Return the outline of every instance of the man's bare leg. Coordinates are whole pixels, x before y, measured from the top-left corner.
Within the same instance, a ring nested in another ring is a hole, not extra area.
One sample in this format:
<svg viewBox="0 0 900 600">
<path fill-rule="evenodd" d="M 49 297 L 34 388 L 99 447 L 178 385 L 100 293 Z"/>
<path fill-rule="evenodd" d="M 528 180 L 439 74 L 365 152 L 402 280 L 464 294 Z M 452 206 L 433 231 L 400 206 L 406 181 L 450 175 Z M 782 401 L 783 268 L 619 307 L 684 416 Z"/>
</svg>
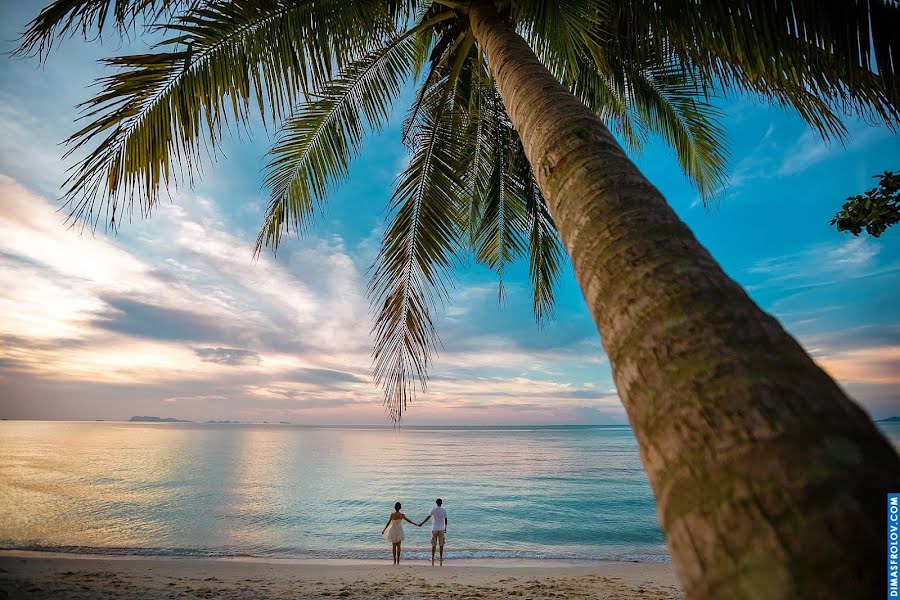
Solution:
<svg viewBox="0 0 900 600">
<path fill-rule="evenodd" d="M 443 564 L 443 545 L 440 545 L 439 549 L 440 563 L 439 563 L 441 567 Z"/>
<path fill-rule="evenodd" d="M 435 545 L 432 545 L 431 561 L 431 565 L 434 566 L 435 558 L 435 553 L 436 549 Z"/>
</svg>

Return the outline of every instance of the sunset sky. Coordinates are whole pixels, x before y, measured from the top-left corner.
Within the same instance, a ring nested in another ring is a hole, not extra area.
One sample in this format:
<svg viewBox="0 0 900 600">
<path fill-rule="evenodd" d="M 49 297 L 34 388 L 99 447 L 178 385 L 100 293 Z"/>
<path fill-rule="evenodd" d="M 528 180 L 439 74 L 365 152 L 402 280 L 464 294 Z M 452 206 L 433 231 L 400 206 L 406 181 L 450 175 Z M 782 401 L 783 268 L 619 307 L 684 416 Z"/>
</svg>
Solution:
<svg viewBox="0 0 900 600">
<path fill-rule="evenodd" d="M 0 59 L 0 417 L 46 419 L 126 419 L 132 415 L 305 423 L 387 423 L 379 389 L 372 385 L 370 319 L 365 293 L 367 277 L 383 232 L 385 206 L 406 157 L 398 131 L 411 95 L 407 91 L 386 131 L 369 139 L 345 183 L 337 187 L 311 235 L 287 240 L 278 256 L 253 260 L 252 249 L 266 200 L 262 182 L 271 133 L 257 126 L 251 139 L 231 139 L 194 188 L 177 189 L 149 220 L 136 219 L 116 233 L 66 230 L 57 200 L 66 167 L 59 142 L 75 129 L 76 106 L 93 92 L 85 87 L 102 72 L 95 58 L 148 48 L 144 40 L 123 43 L 109 35 L 104 44 L 66 41 L 42 67 L 35 59 Z M 900 413 L 900 233 L 892 230 L 877 240 L 836 233 L 827 223 L 846 197 L 874 186 L 873 174 L 900 167 L 900 139 L 888 131 L 851 120 L 847 146 L 823 143 L 799 118 L 746 97 L 720 98 L 732 156 L 730 184 L 714 206 L 705 209 L 669 151 L 656 142 L 635 160 L 731 276 L 796 336 L 807 349 L 876 419 Z M 557 317 L 539 330 L 531 315 L 526 263 L 507 274 L 507 300 L 498 307 L 495 276 L 472 262 L 461 263 L 452 299 L 438 320 L 443 345 L 426 394 L 418 397 L 407 413 L 408 424 L 625 423 L 596 330 L 568 265 L 559 284 Z M 0 38 L 5 52 L 43 3 L 30 0 L 0 5 Z"/>
</svg>

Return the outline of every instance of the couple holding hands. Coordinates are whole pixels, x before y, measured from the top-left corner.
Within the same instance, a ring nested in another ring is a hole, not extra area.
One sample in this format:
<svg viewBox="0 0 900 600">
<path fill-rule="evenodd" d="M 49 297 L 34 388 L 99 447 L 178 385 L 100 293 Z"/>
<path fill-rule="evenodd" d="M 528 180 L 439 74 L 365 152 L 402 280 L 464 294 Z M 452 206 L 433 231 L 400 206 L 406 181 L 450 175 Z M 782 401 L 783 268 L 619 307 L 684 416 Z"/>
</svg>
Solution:
<svg viewBox="0 0 900 600">
<path fill-rule="evenodd" d="M 431 552 L 432 556 L 431 561 L 434 566 L 436 548 L 439 547 L 440 564 L 442 567 L 444 543 L 448 520 L 446 511 L 442 506 L 442 499 L 438 498 L 435 502 L 436 506 L 431 511 L 428 516 L 419 523 L 415 523 L 409 519 L 400 511 L 402 503 L 398 502 L 394 505 L 395 510 L 389 517 L 388 521 L 381 533 L 392 545 L 393 564 L 398 565 L 400 560 L 401 544 L 405 537 L 402 525 L 404 520 L 420 528 L 428 519 L 432 520 Z"/>
</svg>

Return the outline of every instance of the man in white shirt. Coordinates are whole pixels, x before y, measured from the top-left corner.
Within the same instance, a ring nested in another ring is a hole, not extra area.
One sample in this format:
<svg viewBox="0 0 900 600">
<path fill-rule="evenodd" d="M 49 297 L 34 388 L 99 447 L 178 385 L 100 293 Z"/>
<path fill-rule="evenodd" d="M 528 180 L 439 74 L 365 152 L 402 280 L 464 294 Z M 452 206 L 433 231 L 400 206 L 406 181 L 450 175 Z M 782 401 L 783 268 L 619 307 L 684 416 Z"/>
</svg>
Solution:
<svg viewBox="0 0 900 600">
<path fill-rule="evenodd" d="M 443 554 L 445 535 L 448 523 L 447 511 L 442 506 L 442 499 L 438 498 L 436 501 L 436 505 L 422 522 L 417 525 L 421 526 L 432 518 L 432 536 L 431 540 L 432 550 L 432 567 L 434 564 L 436 546 L 439 547 L 440 566 L 443 562 Z"/>
</svg>

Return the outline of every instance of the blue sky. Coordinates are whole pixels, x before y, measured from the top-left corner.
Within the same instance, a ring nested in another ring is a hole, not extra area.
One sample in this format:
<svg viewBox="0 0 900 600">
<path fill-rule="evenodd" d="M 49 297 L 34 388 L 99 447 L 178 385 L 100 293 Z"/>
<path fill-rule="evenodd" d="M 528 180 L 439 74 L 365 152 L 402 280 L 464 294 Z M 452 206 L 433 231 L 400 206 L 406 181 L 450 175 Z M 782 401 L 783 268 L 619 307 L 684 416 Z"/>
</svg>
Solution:
<svg viewBox="0 0 900 600">
<path fill-rule="evenodd" d="M 57 201 L 66 166 L 58 143 L 73 131 L 77 103 L 90 97 L 89 83 L 102 72 L 94 59 L 147 47 L 145 40 L 122 42 L 110 35 L 104 45 L 67 41 L 41 66 L 36 60 L 0 59 L 0 417 L 113 419 L 146 414 L 194 419 L 283 420 L 299 423 L 381 423 L 387 421 L 370 374 L 371 322 L 365 297 L 366 274 L 378 248 L 393 181 L 406 161 L 398 130 L 410 93 L 399 101 L 389 128 L 368 140 L 347 181 L 335 189 L 315 229 L 302 239 L 289 239 L 277 257 L 252 261 L 252 247 L 265 203 L 263 168 L 272 133 L 256 126 L 250 138 L 229 140 L 194 189 L 178 188 L 150 220 L 126 223 L 118 234 L 67 231 Z M 847 145 L 824 143 L 795 116 L 750 97 L 721 98 L 732 156 L 729 185 L 714 207 L 704 208 L 669 150 L 651 143 L 635 161 L 732 277 L 742 284 L 764 309 L 774 314 L 842 385 L 877 418 L 900 413 L 900 232 L 890 231 L 877 240 L 836 233 L 827 223 L 846 197 L 872 187 L 875 172 L 900 168 L 900 139 L 886 129 L 851 120 Z M 480 266 L 465 261 L 438 326 L 445 347 L 436 361 L 428 393 L 417 398 L 407 414 L 407 423 L 625 423 L 598 336 L 568 266 L 560 281 L 556 319 L 540 329 L 534 324 L 524 263 L 506 274 L 507 300 L 497 306 L 495 277 Z M 0 38 L 6 51 L 41 2 L 4 3 L 0 11 Z"/>
</svg>

